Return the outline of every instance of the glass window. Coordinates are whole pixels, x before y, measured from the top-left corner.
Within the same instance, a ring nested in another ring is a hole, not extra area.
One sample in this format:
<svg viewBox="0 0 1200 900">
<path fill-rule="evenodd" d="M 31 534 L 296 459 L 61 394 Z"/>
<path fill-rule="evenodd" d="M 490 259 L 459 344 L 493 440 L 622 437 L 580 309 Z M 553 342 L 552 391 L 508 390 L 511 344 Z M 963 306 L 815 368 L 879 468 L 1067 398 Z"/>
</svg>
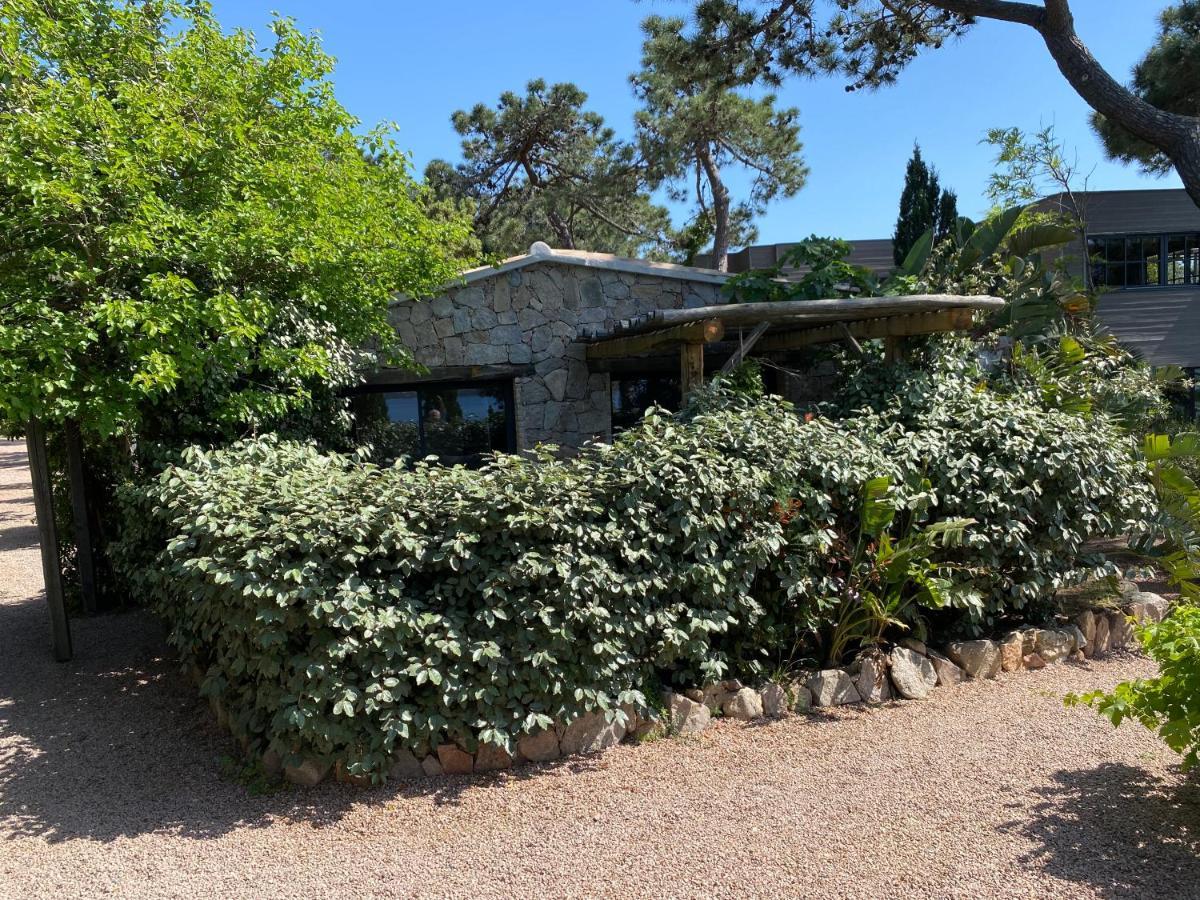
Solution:
<svg viewBox="0 0 1200 900">
<path fill-rule="evenodd" d="M 1173 235 L 1109 236 L 1088 238 L 1088 251 L 1093 283 L 1098 286 L 1117 287 L 1200 284 L 1200 234 L 1177 234 Z"/>
<path fill-rule="evenodd" d="M 380 458 L 390 460 L 405 456 L 413 459 L 433 455 L 446 464 L 479 465 L 487 454 L 495 452 L 513 452 L 515 440 L 511 381 L 486 383 L 420 385 L 406 390 L 362 392 L 353 399 L 357 436 L 360 441 L 372 444 Z"/>
<path fill-rule="evenodd" d="M 652 375 L 615 376 L 611 378 L 612 429 L 614 433 L 636 424 L 650 407 L 656 405 L 671 411 L 678 410 L 681 400 L 680 384 L 678 376 Z"/>
</svg>

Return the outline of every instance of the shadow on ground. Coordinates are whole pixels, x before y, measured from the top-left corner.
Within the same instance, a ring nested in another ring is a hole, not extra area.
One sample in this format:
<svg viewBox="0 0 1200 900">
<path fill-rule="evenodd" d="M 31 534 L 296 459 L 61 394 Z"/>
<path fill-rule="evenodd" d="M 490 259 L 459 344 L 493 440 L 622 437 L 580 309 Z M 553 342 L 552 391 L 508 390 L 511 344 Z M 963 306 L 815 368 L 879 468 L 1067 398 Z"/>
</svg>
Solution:
<svg viewBox="0 0 1200 900">
<path fill-rule="evenodd" d="M 282 785 L 277 792 L 256 795 L 240 782 L 222 775 L 222 761 L 238 754 L 234 741 L 216 728 L 207 706 L 174 664 L 159 622 L 142 610 L 72 621 L 76 659 L 60 665 L 50 657 L 44 597 L 21 600 L 0 602 L 0 837 L 37 837 L 49 841 L 84 839 L 106 842 L 158 831 L 198 839 L 216 838 L 235 829 L 268 826 L 278 820 L 301 820 L 317 828 L 336 823 L 356 804 L 420 797 L 437 805 L 459 804 L 465 791 L 499 789 L 508 781 L 536 777 L 550 767 L 582 772 L 596 764 L 584 757 L 505 773 L 401 782 L 363 789 L 331 782 L 309 791 Z"/>
<path fill-rule="evenodd" d="M 1023 860 L 1056 877 L 1084 885 L 1106 897 L 1127 898 L 1162 895 L 1162 888 L 1174 884 L 1178 888 L 1166 896 L 1200 896 L 1200 780 L 1166 783 L 1145 770 L 1125 764 L 1107 763 L 1095 768 L 1055 772 L 1052 785 L 1037 790 L 1043 799 L 1030 814 L 1025 811 L 1021 820 L 1008 823 L 1003 828 L 1031 839 L 1038 847 Z"/>
</svg>

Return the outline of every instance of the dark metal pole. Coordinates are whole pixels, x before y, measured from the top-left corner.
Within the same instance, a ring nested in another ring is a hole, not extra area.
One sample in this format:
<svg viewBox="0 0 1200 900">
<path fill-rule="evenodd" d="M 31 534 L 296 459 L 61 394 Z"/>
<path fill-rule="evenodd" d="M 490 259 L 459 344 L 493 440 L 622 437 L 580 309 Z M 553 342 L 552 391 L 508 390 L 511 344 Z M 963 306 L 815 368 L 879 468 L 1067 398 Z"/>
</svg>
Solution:
<svg viewBox="0 0 1200 900">
<path fill-rule="evenodd" d="M 98 607 L 91 523 L 84 466 L 82 442 L 78 421 L 68 420 L 64 428 L 70 484 L 70 495 L 76 547 L 76 564 L 79 576 L 83 608 L 86 613 L 94 615 Z"/>
<path fill-rule="evenodd" d="M 46 439 L 44 427 L 39 419 L 30 419 L 26 433 L 29 464 L 33 488 L 35 510 L 39 534 L 45 589 L 50 615 L 53 652 L 57 661 L 68 661 L 73 656 L 69 622 L 67 617 L 59 559 L 58 543 L 53 511 L 52 489 L 46 451 Z"/>
</svg>

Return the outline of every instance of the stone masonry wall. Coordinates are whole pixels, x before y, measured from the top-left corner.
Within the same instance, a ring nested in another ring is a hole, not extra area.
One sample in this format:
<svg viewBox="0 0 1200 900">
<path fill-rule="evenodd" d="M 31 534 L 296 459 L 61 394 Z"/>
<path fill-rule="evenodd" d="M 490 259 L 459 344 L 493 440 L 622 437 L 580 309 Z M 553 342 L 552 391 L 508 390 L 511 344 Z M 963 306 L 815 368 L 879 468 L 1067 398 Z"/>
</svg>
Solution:
<svg viewBox="0 0 1200 900">
<path fill-rule="evenodd" d="M 589 371 L 585 345 L 576 340 L 582 331 L 608 330 L 619 320 L 657 309 L 691 308 L 723 302 L 719 284 L 566 264 L 548 259 L 451 289 L 430 301 L 402 301 L 393 306 L 390 319 L 402 341 L 435 376 L 444 367 L 483 366 L 532 366 L 533 374 L 517 378 L 514 385 L 518 450 L 547 442 L 575 448 L 592 438 L 611 439 L 611 391 L 608 373 Z"/>
</svg>

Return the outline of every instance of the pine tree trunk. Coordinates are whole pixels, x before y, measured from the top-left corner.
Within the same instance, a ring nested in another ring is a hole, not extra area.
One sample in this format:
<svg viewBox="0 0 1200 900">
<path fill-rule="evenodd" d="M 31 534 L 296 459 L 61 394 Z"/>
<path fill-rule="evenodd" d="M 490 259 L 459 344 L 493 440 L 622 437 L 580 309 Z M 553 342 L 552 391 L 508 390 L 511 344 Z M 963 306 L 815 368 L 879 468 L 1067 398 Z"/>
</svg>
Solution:
<svg viewBox="0 0 1200 900">
<path fill-rule="evenodd" d="M 1103 68 L 1076 33 L 1068 0 L 1044 0 L 1044 5 L 1008 0 L 930 0 L 932 6 L 963 15 L 1002 20 L 1027 25 L 1040 34 L 1062 74 L 1077 93 L 1094 109 L 1130 133 L 1160 150 L 1172 161 L 1190 197 L 1200 206 L 1200 119 L 1166 112 L 1146 102 L 1119 83 Z"/>
<path fill-rule="evenodd" d="M 718 271 L 728 272 L 730 212 L 730 193 L 720 177 L 720 173 L 707 144 L 697 145 L 697 157 L 703 169 L 711 191 L 714 217 L 713 264 Z"/>
</svg>

